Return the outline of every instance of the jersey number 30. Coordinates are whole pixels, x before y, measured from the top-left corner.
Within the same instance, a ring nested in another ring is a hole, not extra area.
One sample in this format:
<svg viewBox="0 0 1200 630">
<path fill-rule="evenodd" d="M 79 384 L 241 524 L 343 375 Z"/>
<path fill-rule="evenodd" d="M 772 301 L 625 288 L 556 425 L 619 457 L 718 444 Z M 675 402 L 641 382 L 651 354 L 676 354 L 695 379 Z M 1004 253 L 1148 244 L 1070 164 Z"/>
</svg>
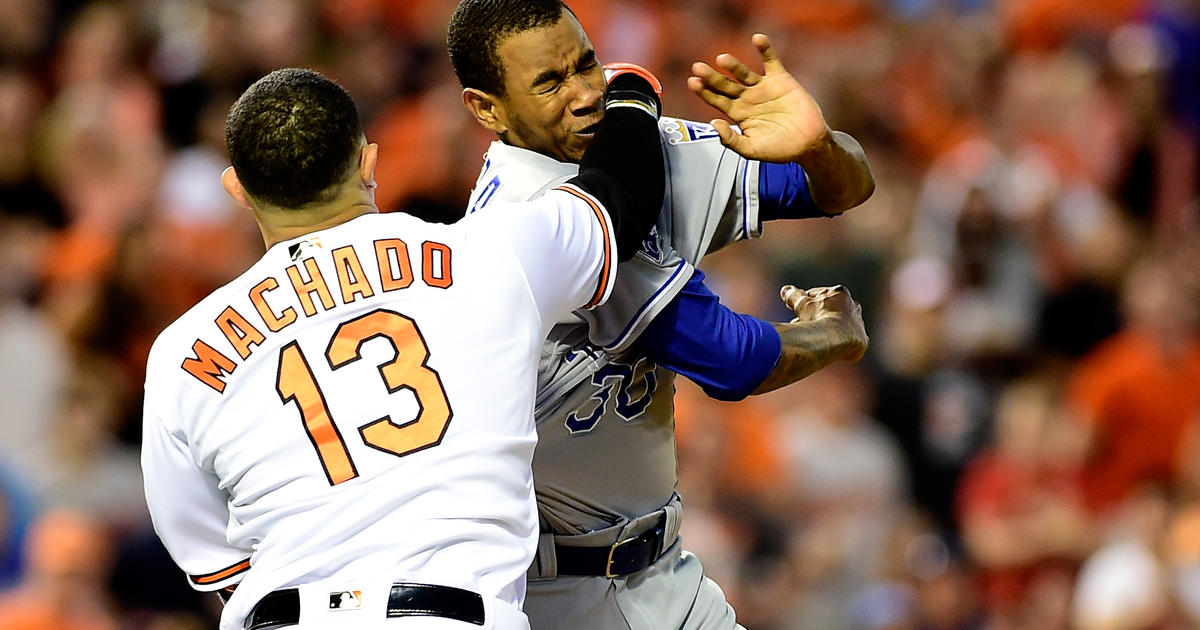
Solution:
<svg viewBox="0 0 1200 630">
<path fill-rule="evenodd" d="M 396 352 L 395 358 L 378 366 L 379 372 L 389 394 L 408 389 L 416 396 L 419 412 L 414 420 L 397 426 L 388 415 L 361 426 L 358 431 L 364 443 L 381 451 L 402 456 L 437 445 L 445 434 L 452 412 L 438 373 L 426 365 L 429 350 L 415 322 L 406 316 L 387 310 L 380 309 L 343 323 L 337 328 L 325 352 L 330 368 L 336 370 L 360 359 L 362 344 L 379 336 L 388 340 Z M 358 473 L 341 434 L 334 423 L 324 396 L 315 379 L 309 362 L 295 340 L 281 349 L 276 390 L 284 404 L 295 402 L 300 411 L 307 434 L 315 449 L 330 484 L 335 485 L 357 477 Z"/>
</svg>

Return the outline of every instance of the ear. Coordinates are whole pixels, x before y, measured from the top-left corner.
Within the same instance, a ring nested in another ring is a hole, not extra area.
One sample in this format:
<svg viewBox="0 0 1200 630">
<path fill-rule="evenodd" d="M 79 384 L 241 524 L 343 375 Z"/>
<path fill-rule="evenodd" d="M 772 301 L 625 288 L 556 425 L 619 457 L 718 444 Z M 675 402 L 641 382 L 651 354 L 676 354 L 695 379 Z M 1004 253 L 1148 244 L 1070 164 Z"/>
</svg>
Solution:
<svg viewBox="0 0 1200 630">
<path fill-rule="evenodd" d="M 462 93 L 463 103 L 475 119 L 484 127 L 499 135 L 508 131 L 508 127 L 504 122 L 504 113 L 503 106 L 494 95 L 472 88 L 465 88 Z"/>
<path fill-rule="evenodd" d="M 253 209 L 248 196 L 239 179 L 233 167 L 229 165 L 222 173 L 221 178 L 221 182 L 225 190 L 234 200 L 238 205 L 246 209 Z"/>
<path fill-rule="evenodd" d="M 374 143 L 368 143 L 363 148 L 360 155 L 359 172 L 362 181 L 365 187 L 369 190 L 376 188 L 375 172 L 377 164 L 378 150 L 378 144 Z"/>
</svg>

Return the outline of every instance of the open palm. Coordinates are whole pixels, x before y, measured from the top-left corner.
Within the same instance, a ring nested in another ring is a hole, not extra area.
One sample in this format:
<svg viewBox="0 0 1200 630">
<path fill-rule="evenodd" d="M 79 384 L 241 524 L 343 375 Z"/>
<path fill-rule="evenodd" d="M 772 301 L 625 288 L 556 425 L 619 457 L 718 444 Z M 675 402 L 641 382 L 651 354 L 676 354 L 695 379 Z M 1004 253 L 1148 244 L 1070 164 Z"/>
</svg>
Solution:
<svg viewBox="0 0 1200 630">
<path fill-rule="evenodd" d="M 705 63 L 699 61 L 693 65 L 688 87 L 707 103 L 722 113 L 740 127 L 741 134 L 734 130 L 728 121 L 720 119 L 712 121 L 723 144 L 748 159 L 782 163 L 796 161 L 806 152 L 826 141 L 832 133 L 814 99 L 786 69 L 776 54 L 768 37 L 757 33 L 751 40 L 762 56 L 765 74 L 760 75 L 731 54 L 720 54 L 715 61 L 734 78 L 724 75 Z"/>
</svg>

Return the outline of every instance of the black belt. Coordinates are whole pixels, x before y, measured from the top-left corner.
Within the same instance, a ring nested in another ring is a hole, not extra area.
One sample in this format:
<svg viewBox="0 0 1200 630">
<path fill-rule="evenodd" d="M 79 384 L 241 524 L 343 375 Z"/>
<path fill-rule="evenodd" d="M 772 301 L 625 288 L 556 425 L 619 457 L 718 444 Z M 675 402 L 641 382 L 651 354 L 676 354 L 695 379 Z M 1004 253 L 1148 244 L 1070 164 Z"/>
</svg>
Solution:
<svg viewBox="0 0 1200 630">
<path fill-rule="evenodd" d="M 666 530 L 664 517 L 652 527 L 639 535 L 619 541 L 613 545 L 600 547 L 579 547 L 555 545 L 557 574 L 561 575 L 619 577 L 639 572 L 648 567 L 661 556 L 664 550 Z"/>
<path fill-rule="evenodd" d="M 484 608 L 481 596 L 474 592 L 447 586 L 405 583 L 396 583 L 391 586 L 386 617 L 431 616 L 452 619 L 482 626 L 484 622 Z M 300 614 L 300 600 L 298 588 L 291 588 L 271 592 L 260 600 L 252 609 L 244 624 L 245 630 L 262 630 L 299 624 Z M 330 607 L 336 607 L 340 602 L 332 599 L 336 597 L 340 600 L 341 593 L 331 593 Z"/>
</svg>

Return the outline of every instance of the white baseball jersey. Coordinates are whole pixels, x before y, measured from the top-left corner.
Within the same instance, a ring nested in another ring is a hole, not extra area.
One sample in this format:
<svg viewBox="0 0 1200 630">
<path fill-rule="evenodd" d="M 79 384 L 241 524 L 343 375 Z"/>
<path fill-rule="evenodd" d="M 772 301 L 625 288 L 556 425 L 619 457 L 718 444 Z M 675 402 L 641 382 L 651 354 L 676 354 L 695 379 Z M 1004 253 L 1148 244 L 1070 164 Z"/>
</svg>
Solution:
<svg viewBox="0 0 1200 630">
<path fill-rule="evenodd" d="M 222 615 L 221 630 L 239 630 L 249 609 L 270 591 L 314 581 L 344 579 L 347 591 L 360 579 L 383 578 L 454 586 L 520 605 L 538 530 L 530 468 L 536 437 L 532 414 L 537 356 L 552 324 L 571 310 L 603 303 L 613 287 L 616 249 L 609 217 L 593 198 L 570 187 L 548 193 L 538 201 L 472 217 L 451 226 L 427 224 L 410 216 L 372 214 L 271 247 L 252 268 L 199 303 L 163 332 L 152 347 L 147 370 L 142 460 L 148 501 L 156 531 L 197 590 L 215 590 L 238 584 Z"/>
<path fill-rule="evenodd" d="M 673 409 L 674 373 L 627 348 L 684 286 L 704 254 L 736 240 L 760 235 L 758 193 L 759 162 L 745 160 L 722 145 L 712 125 L 664 117 L 659 122 L 669 180 L 661 218 L 633 259 L 622 263 L 612 299 L 602 307 L 566 318 L 551 331 L 540 361 L 535 412 L 540 439 L 533 467 L 540 513 L 549 531 L 568 534 L 599 530 L 661 508 L 670 500 L 677 484 Z M 533 199 L 576 174 L 578 166 L 498 142 L 492 142 L 469 205 L 469 213 L 490 214 L 497 202 Z"/>
</svg>

